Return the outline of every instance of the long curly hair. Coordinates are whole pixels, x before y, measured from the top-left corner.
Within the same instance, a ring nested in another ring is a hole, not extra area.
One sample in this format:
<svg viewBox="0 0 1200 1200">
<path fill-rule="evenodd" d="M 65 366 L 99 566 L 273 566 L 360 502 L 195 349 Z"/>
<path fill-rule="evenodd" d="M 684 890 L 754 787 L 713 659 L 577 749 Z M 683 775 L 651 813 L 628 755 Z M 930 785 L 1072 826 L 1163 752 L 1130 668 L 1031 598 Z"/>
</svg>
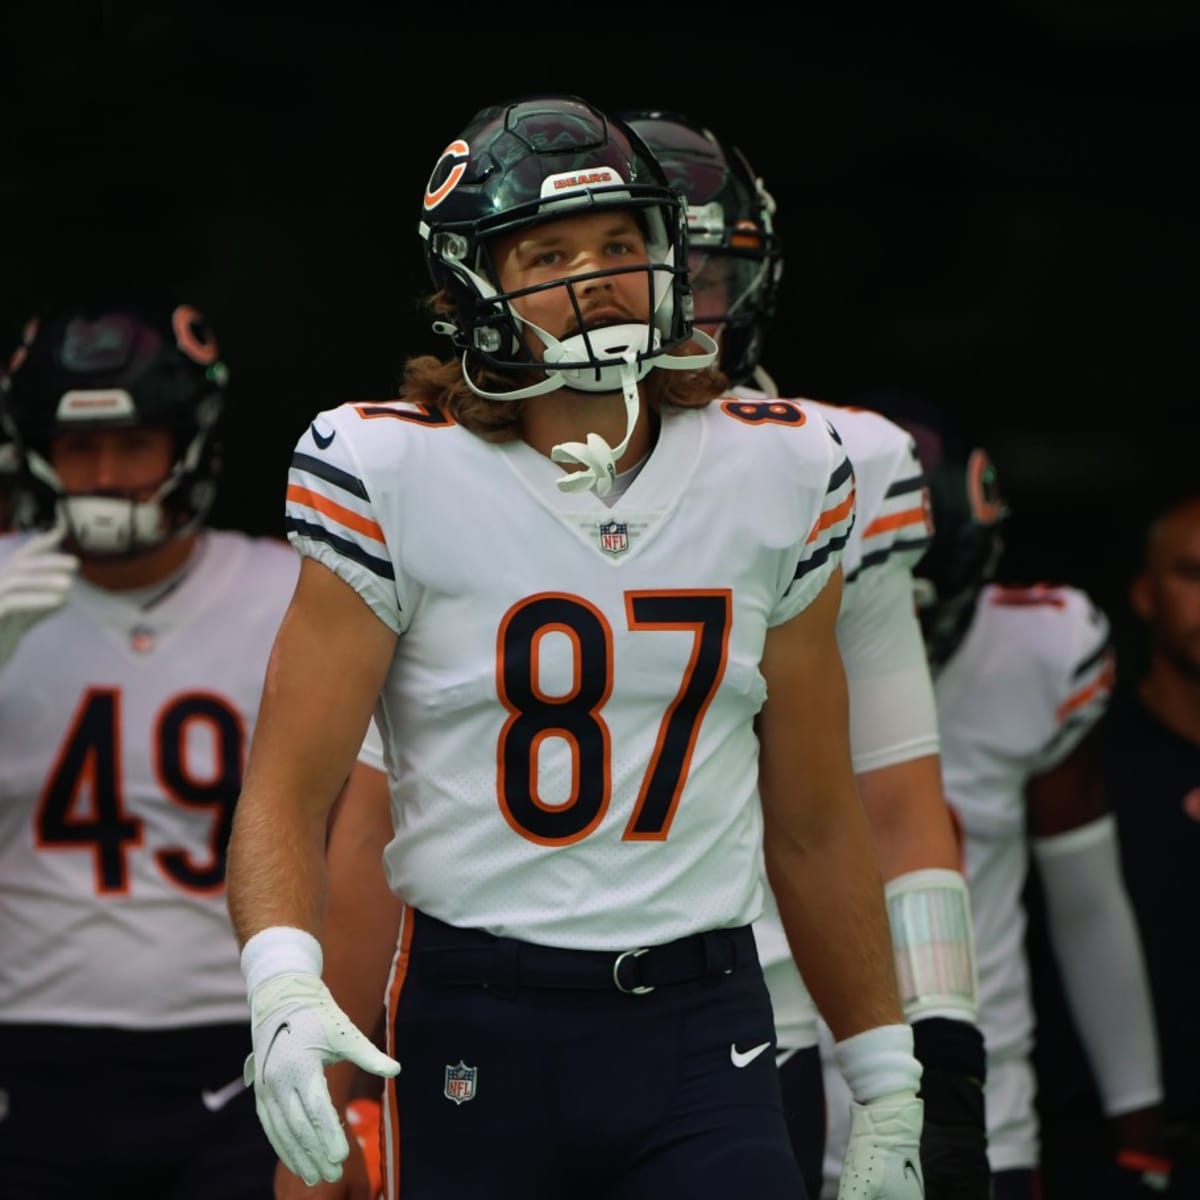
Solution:
<svg viewBox="0 0 1200 1200">
<path fill-rule="evenodd" d="M 490 400 L 475 394 L 466 381 L 460 356 L 442 360 L 433 355 L 418 355 L 406 361 L 399 398 L 436 407 L 448 413 L 460 425 L 485 440 L 500 443 L 518 439 L 525 400 L 502 401 Z M 661 413 L 674 409 L 702 408 L 729 390 L 729 380 L 716 366 L 689 371 L 651 371 L 641 383 L 643 401 L 652 412 Z M 471 367 L 476 384 L 490 391 L 514 390 L 541 377 L 541 371 L 533 367 L 526 373 L 494 371 L 478 364 Z M 427 305 L 439 317 L 454 313 L 454 302 L 444 290 L 432 294 Z M 677 351 L 684 357 L 703 353 L 698 344 L 689 341 Z"/>
</svg>

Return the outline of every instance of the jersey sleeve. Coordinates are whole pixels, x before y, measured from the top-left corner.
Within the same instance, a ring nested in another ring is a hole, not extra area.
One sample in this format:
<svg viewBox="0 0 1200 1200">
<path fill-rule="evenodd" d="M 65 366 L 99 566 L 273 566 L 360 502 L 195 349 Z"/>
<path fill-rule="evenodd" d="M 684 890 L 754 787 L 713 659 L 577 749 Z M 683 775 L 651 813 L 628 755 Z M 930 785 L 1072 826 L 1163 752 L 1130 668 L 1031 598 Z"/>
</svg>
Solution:
<svg viewBox="0 0 1200 1200">
<path fill-rule="evenodd" d="M 914 441 L 908 433 L 878 414 L 857 414 L 860 421 L 870 417 L 869 441 L 875 443 L 870 449 L 870 471 L 875 476 L 869 489 L 866 482 L 860 482 L 860 524 L 857 532 L 858 552 L 847 564 L 847 584 L 853 583 L 864 575 L 883 567 L 898 567 L 910 571 L 928 548 L 932 534 L 932 521 L 926 482 Z M 867 475 L 867 466 L 857 461 L 855 447 L 851 444 L 850 453 L 861 481 Z"/>
<path fill-rule="evenodd" d="M 799 549 L 793 574 L 772 616 L 771 625 L 780 625 L 807 607 L 822 590 L 838 567 L 855 521 L 855 479 L 853 470 L 836 432 L 822 419 L 828 446 L 828 471 L 818 513 Z"/>
<path fill-rule="evenodd" d="M 322 563 L 354 589 L 383 622 L 397 633 L 404 632 L 395 570 L 366 479 L 356 457 L 350 430 L 340 409 L 319 414 L 298 441 L 290 466 L 286 497 L 285 532 L 297 551 Z"/>
<path fill-rule="evenodd" d="M 1110 702 L 1115 679 L 1115 662 L 1108 619 L 1084 593 L 1072 588 L 1053 589 L 1061 600 L 1061 625 L 1055 632 L 1050 682 L 1055 709 L 1056 729 L 1039 754 L 1033 769 L 1034 774 L 1044 773 L 1063 761 L 1102 717 Z"/>
</svg>

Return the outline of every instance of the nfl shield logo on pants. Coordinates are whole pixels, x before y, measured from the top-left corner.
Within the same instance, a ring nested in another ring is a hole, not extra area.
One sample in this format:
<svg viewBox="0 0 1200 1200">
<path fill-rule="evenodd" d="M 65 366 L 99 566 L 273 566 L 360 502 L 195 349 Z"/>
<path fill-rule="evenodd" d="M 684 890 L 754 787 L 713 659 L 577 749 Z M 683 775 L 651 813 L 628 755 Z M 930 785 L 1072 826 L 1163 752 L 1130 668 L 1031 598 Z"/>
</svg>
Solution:
<svg viewBox="0 0 1200 1200">
<path fill-rule="evenodd" d="M 446 1065 L 445 1072 L 444 1095 L 458 1105 L 473 1099 L 476 1095 L 478 1068 L 469 1067 L 461 1060 L 456 1066 Z"/>
</svg>

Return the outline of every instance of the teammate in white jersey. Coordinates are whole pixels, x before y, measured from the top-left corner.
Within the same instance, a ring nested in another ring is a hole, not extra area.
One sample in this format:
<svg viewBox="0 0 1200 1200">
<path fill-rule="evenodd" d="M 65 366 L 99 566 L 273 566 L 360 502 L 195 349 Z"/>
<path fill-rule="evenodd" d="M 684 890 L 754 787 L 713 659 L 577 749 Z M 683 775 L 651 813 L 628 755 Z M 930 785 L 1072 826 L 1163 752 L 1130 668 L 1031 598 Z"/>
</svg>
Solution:
<svg viewBox="0 0 1200 1200">
<path fill-rule="evenodd" d="M 252 1076 L 264 1124 L 284 1162 L 309 1182 L 338 1180 L 348 1149 L 321 1065 L 344 1057 L 387 1077 L 384 1169 L 389 1195 L 407 1197 L 796 1197 L 805 1194 L 783 1119 L 770 1006 L 750 926 L 762 909 L 762 854 L 796 955 L 832 1028 L 867 1115 L 852 1164 L 856 1196 L 920 1197 L 918 1067 L 896 995 L 882 887 L 850 767 L 844 678 L 835 638 L 843 546 L 853 520 L 853 472 L 825 421 L 793 404 L 721 400 L 711 340 L 692 333 L 683 204 L 635 133 L 576 98 L 546 95 L 484 109 L 444 151 L 427 184 L 421 228 L 438 297 L 439 329 L 453 338 L 462 360 L 410 359 L 401 400 L 322 412 L 298 445 L 289 485 L 288 530 L 304 557 L 298 590 L 276 643 L 231 846 L 229 890 L 252 1006 Z M 387 1058 L 357 1030 L 320 981 L 325 825 L 373 710 L 385 743 L 395 831 L 385 853 L 390 886 L 406 903 L 390 981 Z"/>
<path fill-rule="evenodd" d="M 960 821 L 972 900 L 979 970 L 980 1016 L 988 1053 L 986 1096 L 989 1148 L 997 1200 L 1030 1200 L 1035 1194 L 1038 1145 L 1031 1053 L 1034 1027 L 1024 941 L 1025 917 L 1022 900 L 1031 849 L 1046 899 L 1049 927 L 1079 1028 L 1121 1144 L 1134 1164 L 1158 1161 L 1144 1156 L 1161 1149 L 1157 1118 L 1161 1090 L 1156 1038 L 1141 947 L 1119 869 L 1114 834 L 1088 737 L 1108 703 L 1113 672 L 1108 623 L 1083 592 L 1066 586 L 1003 587 L 993 582 L 1005 508 L 986 452 L 969 446 L 920 398 L 892 395 L 874 401 L 915 436 L 930 482 L 936 535 L 916 571 L 922 623 L 934 673 L 946 794 Z"/>
<path fill-rule="evenodd" d="M 989 1193 L 982 1094 L 983 1046 L 976 1024 L 976 987 L 969 910 L 953 823 L 942 792 L 932 685 L 912 601 L 912 567 L 928 545 L 929 521 L 922 471 L 910 435 L 877 413 L 836 407 L 804 399 L 804 409 L 821 413 L 834 425 L 855 471 L 857 520 L 844 552 L 845 587 L 836 632 L 849 683 L 853 764 L 886 881 L 903 1002 L 925 1070 L 922 1086 L 925 1109 L 922 1151 L 928 1200 L 985 1200 Z M 779 393 L 760 361 L 784 266 L 773 201 L 741 151 L 683 114 L 647 111 L 629 117 L 689 202 L 689 247 L 697 326 L 720 337 L 722 370 L 738 385 L 736 393 L 758 403 Z M 819 1185 L 826 1127 L 816 1008 L 799 976 L 768 894 L 767 911 L 755 928 L 775 1012 L 778 1056 L 794 1146 L 814 1192 Z M 926 931 L 932 918 L 941 932 L 933 945 Z"/>
<path fill-rule="evenodd" d="M 106 295 L 67 304 L 30 322 L 0 386 L 0 414 L 17 450 L 22 494 L 32 501 L 37 530 L 0 537 L 0 1090 L 0 1192 L 15 1197 L 269 1197 L 274 1159 L 241 1078 L 247 1010 L 235 941 L 224 902 L 225 851 L 269 650 L 298 575 L 298 557 L 285 543 L 202 529 L 218 474 L 214 427 L 222 408 L 226 373 L 212 333 L 193 308 L 157 298 Z"/>
</svg>

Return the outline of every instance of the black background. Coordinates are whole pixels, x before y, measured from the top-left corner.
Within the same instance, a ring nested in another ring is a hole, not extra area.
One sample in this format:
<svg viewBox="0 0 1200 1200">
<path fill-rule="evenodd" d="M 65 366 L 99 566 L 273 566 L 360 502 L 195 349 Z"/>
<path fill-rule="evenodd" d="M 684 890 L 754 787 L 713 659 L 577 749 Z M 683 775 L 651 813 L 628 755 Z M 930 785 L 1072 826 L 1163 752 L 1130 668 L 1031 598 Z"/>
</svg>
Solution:
<svg viewBox="0 0 1200 1200">
<path fill-rule="evenodd" d="M 1123 595 L 1147 517 L 1168 497 L 1198 487 L 1195 361 L 1200 248 L 1195 163 L 1200 137 L 1200 6 L 1190 2 L 976 4 L 956 19 L 900 4 L 891 18 L 846 5 L 820 19 L 785 6 L 406 5 L 235 6 L 7 2 L 0 17 L 0 127 L 6 144 L 0 172 L 0 336 L 12 343 L 27 313 L 73 283 L 149 281 L 175 287 L 210 317 L 232 372 L 225 477 L 214 523 L 278 535 L 286 464 L 294 441 L 316 410 L 391 393 L 408 353 L 443 349 L 419 310 L 426 283 L 417 226 L 420 193 L 436 158 L 479 106 L 536 90 L 571 91 L 609 108 L 666 107 L 687 112 L 742 148 L 775 195 L 787 258 L 782 305 L 766 357 L 784 392 L 843 402 L 879 386 L 918 391 L 957 416 L 991 451 L 1013 510 L 1004 572 L 1013 578 L 1063 580 L 1085 587 L 1109 612 L 1129 662 L 1140 654 Z"/>
</svg>

